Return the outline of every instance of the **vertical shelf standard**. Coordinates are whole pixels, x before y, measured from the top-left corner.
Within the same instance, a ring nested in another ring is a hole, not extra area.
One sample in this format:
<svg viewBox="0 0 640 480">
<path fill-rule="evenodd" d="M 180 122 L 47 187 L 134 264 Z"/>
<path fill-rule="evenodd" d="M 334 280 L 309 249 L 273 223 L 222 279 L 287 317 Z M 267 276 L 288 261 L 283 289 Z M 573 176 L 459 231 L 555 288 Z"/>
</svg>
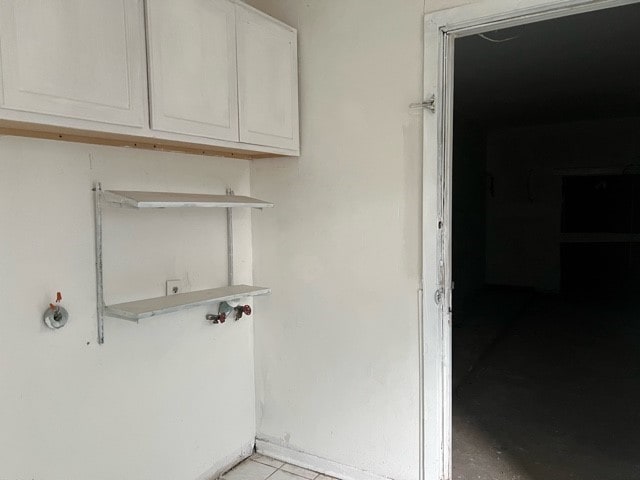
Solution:
<svg viewBox="0 0 640 480">
<path fill-rule="evenodd" d="M 234 300 L 246 297 L 270 294 L 270 288 L 234 284 L 233 214 L 232 209 L 237 207 L 254 208 L 266 208 L 273 207 L 272 203 L 244 196 L 236 196 L 231 189 L 227 189 L 226 195 L 215 195 L 161 192 L 123 191 L 103 191 L 100 182 L 94 188 L 96 268 L 97 312 L 98 344 L 104 344 L 104 317 L 109 316 L 133 321 L 192 308 L 207 304 Z M 227 208 L 227 246 L 228 268 L 228 286 L 142 300 L 107 306 L 104 301 L 103 264 L 102 212 L 104 207 L 114 207 L 138 209 L 155 208 Z"/>
</svg>

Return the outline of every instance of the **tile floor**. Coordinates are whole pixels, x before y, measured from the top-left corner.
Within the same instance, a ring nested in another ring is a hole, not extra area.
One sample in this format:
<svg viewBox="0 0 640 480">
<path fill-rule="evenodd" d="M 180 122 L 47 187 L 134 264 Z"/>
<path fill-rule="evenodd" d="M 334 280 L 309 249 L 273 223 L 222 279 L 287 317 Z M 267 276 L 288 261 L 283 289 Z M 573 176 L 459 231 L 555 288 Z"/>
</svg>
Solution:
<svg viewBox="0 0 640 480">
<path fill-rule="evenodd" d="M 222 476 L 222 480 L 323 480 L 336 480 L 330 477 L 303 468 L 292 465 L 258 454 L 254 455 L 237 466 Z"/>
</svg>

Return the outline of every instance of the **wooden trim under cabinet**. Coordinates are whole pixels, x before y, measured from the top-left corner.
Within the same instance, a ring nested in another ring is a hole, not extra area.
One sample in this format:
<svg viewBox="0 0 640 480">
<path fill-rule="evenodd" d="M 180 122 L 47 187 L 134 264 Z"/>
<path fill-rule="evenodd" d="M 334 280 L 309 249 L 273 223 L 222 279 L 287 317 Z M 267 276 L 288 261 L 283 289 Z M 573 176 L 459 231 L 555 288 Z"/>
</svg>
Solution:
<svg viewBox="0 0 640 480">
<path fill-rule="evenodd" d="M 6 120 L 0 120 L 0 135 L 25 137 L 100 145 L 126 147 L 160 151 L 177 152 L 192 154 L 254 160 L 256 159 L 299 156 L 299 151 L 271 148 L 266 153 L 264 146 L 245 144 L 237 144 L 243 148 L 237 148 L 203 144 L 149 137 L 87 130 Z"/>
</svg>

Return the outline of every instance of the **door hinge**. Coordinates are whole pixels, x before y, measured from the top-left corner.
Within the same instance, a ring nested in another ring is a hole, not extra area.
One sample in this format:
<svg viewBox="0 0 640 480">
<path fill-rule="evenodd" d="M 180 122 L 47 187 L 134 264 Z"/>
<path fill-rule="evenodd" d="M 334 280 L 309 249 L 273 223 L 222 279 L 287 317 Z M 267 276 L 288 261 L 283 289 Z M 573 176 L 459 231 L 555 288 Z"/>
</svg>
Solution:
<svg viewBox="0 0 640 480">
<path fill-rule="evenodd" d="M 441 305 L 444 294 L 444 288 L 440 287 L 442 288 L 438 288 L 435 292 L 434 297 L 435 304 L 440 306 Z"/>
<path fill-rule="evenodd" d="M 435 100 L 435 96 L 431 95 L 433 96 L 428 97 L 425 101 L 418 103 L 414 103 L 410 105 L 410 108 L 413 109 L 420 108 L 428 110 L 431 112 L 435 112 L 435 106 L 436 108 Z"/>
</svg>

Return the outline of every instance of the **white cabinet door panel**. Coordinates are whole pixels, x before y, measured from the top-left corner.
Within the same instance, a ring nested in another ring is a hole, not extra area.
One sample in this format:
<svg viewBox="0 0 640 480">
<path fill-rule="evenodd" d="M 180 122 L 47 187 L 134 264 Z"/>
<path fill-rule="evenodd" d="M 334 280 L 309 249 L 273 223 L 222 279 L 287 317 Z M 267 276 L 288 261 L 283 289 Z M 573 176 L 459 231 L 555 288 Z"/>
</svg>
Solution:
<svg viewBox="0 0 640 480">
<path fill-rule="evenodd" d="M 151 127 L 156 130 L 228 140 L 238 141 L 238 126 L 235 5 L 225 0 L 147 0 L 149 56 L 149 69 L 151 92 Z"/>
<path fill-rule="evenodd" d="M 0 0 L 0 107 L 7 109 L 122 125 L 141 127 L 146 124 L 146 90 L 144 28 L 144 14 L 142 0 Z"/>
<path fill-rule="evenodd" d="M 297 37 L 296 32 L 266 17 L 239 5 L 237 9 L 238 24 L 238 76 L 240 116 L 240 138 L 242 142 L 297 150 L 299 146 L 298 119 Z"/>
</svg>

